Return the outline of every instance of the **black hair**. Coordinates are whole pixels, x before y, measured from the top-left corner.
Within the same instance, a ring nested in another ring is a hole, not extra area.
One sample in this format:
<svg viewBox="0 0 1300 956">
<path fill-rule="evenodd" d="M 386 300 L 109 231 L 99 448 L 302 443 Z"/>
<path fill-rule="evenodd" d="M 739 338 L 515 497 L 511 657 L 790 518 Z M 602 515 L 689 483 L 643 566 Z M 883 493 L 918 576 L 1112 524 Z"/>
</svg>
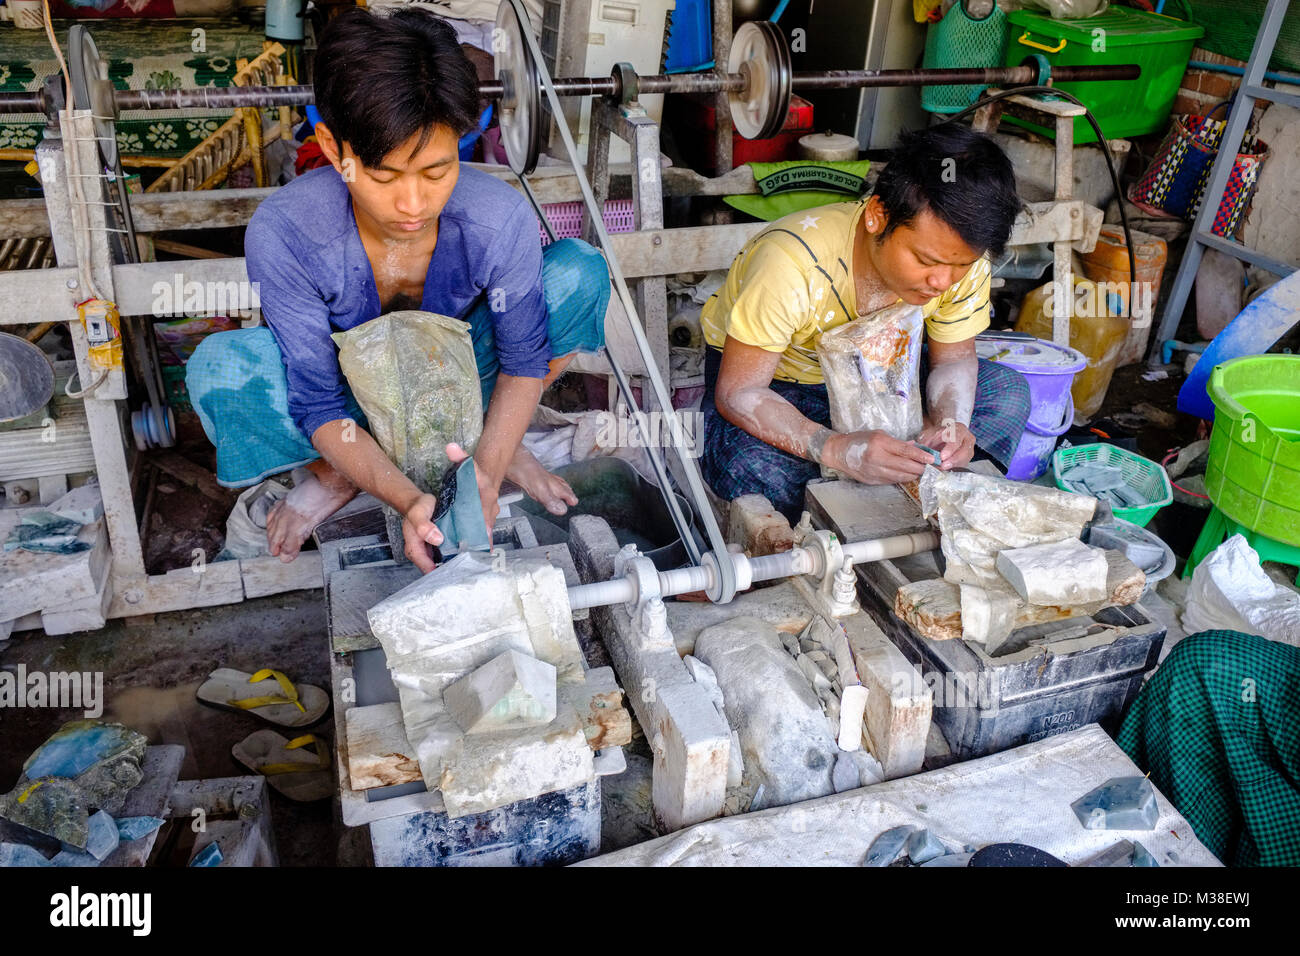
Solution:
<svg viewBox="0 0 1300 956">
<path fill-rule="evenodd" d="M 347 143 L 366 167 L 380 166 L 383 158 L 413 136 L 420 135 L 417 149 L 425 147 L 436 123 L 450 127 L 459 138 L 477 124 L 479 94 L 475 70 L 458 43 L 454 29 L 441 18 L 419 7 L 405 7 L 383 17 L 353 8 L 330 20 L 317 47 L 314 63 L 314 96 L 322 120 L 338 141 Z"/>
<path fill-rule="evenodd" d="M 974 250 L 1000 256 L 1022 205 L 1018 195 L 1011 161 L 993 140 L 958 123 L 948 123 L 902 134 L 878 180 L 873 194 L 879 197 L 887 218 L 886 227 L 877 241 L 883 241 L 894 229 L 911 223 L 926 208 L 949 226 Z"/>
</svg>

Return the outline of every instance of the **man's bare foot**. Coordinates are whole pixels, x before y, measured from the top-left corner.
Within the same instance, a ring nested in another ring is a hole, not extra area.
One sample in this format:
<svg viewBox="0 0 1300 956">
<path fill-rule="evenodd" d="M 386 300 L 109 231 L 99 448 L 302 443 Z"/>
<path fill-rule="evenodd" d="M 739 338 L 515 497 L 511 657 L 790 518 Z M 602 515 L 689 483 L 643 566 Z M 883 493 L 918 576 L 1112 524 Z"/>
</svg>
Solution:
<svg viewBox="0 0 1300 956">
<path fill-rule="evenodd" d="M 322 459 L 307 464 L 302 478 L 288 494 L 272 508 L 267 517 L 267 540 L 270 553 L 287 563 L 296 558 L 305 540 L 321 522 L 334 513 L 358 493 L 357 487 Z"/>
<path fill-rule="evenodd" d="M 505 478 L 515 483 L 532 499 L 543 506 L 550 514 L 561 515 L 566 514 L 568 507 L 577 505 L 578 500 L 567 481 L 547 471 L 521 443 L 505 473 Z"/>
</svg>

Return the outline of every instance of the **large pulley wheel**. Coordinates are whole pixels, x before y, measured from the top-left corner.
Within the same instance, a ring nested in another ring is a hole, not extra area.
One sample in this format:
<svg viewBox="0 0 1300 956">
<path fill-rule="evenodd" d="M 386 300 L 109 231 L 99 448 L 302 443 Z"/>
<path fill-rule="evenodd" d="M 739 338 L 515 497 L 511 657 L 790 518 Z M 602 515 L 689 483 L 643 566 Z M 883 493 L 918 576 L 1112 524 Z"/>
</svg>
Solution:
<svg viewBox="0 0 1300 956">
<path fill-rule="evenodd" d="M 501 0 L 497 13 L 493 42 L 493 50 L 496 79 L 502 84 L 502 94 L 498 106 L 498 120 L 502 142 L 511 171 L 520 176 L 531 174 L 536 167 L 540 152 L 542 123 L 540 77 L 523 32 L 530 28 L 510 0 Z"/>
<path fill-rule="evenodd" d="M 82 24 L 75 24 L 70 28 L 68 66 L 72 88 L 71 93 L 73 108 L 78 110 L 91 109 L 98 148 L 107 168 L 116 168 L 119 159 L 114 124 L 118 115 L 111 81 L 108 77 L 106 61 L 102 59 L 88 30 Z"/>
<path fill-rule="evenodd" d="M 734 36 L 727 65 L 727 73 L 743 75 L 745 84 L 741 91 L 729 94 L 730 113 L 735 130 L 745 139 L 764 139 L 774 136 L 782 129 L 788 114 L 792 92 L 792 65 L 789 49 L 779 28 L 769 21 L 751 21 L 742 25 Z"/>
<path fill-rule="evenodd" d="M 16 335 L 0 332 L 0 422 L 8 422 L 30 415 L 47 404 L 53 395 L 54 375 L 49 361 L 40 348 Z"/>
</svg>

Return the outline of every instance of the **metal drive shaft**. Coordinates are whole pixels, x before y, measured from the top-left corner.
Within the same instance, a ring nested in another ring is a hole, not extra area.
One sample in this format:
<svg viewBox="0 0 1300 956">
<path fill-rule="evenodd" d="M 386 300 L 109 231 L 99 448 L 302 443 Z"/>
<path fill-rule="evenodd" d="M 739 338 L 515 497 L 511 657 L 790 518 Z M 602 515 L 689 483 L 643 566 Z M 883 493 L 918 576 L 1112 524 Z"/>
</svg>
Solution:
<svg viewBox="0 0 1300 956">
<path fill-rule="evenodd" d="M 734 562 L 747 560 L 752 583 L 803 574 L 822 575 L 828 570 L 822 567 L 820 553 L 812 549 L 796 547 L 786 552 L 752 558 L 729 553 L 728 558 Z M 939 547 L 939 534 L 935 532 L 917 532 L 878 539 L 861 541 L 843 545 L 844 556 L 855 564 L 896 558 L 932 550 Z M 632 577 L 625 577 L 568 588 L 568 594 L 572 610 L 617 604 L 635 603 L 639 598 L 637 585 Z M 707 565 L 675 569 L 658 573 L 660 596 L 665 597 L 698 591 L 707 591 L 715 586 L 713 566 Z"/>
<path fill-rule="evenodd" d="M 793 90 L 976 84 L 995 85 L 1027 85 L 1039 81 L 1039 67 L 1026 65 L 1006 68 L 832 71 L 795 73 L 792 78 Z M 115 90 L 113 96 L 117 110 L 224 109 L 310 105 L 314 100 L 313 87 L 305 85 L 162 90 Z M 740 92 L 746 81 L 741 74 L 700 73 L 644 76 L 637 77 L 638 91 L 643 94 Z M 1073 82 L 1135 79 L 1141 74 L 1139 65 L 1111 65 L 1107 66 L 1052 66 L 1052 82 Z M 559 96 L 621 96 L 619 84 L 612 76 L 556 78 L 552 83 Z M 44 95 L 41 91 L 0 93 L 0 113 L 45 113 Z M 502 83 L 495 81 L 479 82 L 480 95 L 494 99 L 502 95 Z"/>
</svg>

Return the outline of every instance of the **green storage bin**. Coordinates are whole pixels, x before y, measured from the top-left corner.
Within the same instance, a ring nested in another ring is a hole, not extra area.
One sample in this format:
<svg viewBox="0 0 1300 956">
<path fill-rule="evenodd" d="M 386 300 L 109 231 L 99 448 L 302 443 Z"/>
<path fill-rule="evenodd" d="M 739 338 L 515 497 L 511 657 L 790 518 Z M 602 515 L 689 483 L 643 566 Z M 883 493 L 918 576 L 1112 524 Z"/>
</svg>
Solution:
<svg viewBox="0 0 1300 956">
<path fill-rule="evenodd" d="M 1300 546 L 1300 356 L 1271 354 L 1236 359 L 1214 367 L 1206 387 L 1216 409 L 1205 478 L 1207 492 L 1215 505 L 1229 520 L 1286 545 Z"/>
<path fill-rule="evenodd" d="M 1035 53 L 1043 56 L 1054 66 L 1140 65 L 1142 73 L 1137 80 L 1084 82 L 1052 84 L 1078 98 L 1092 111 L 1107 139 L 1136 136 L 1163 130 L 1196 40 L 1205 34 L 1202 27 L 1187 22 L 1114 5 L 1100 15 L 1079 20 L 1056 20 L 1045 14 L 1024 10 L 1008 12 L 1008 38 L 1005 65 L 1016 66 Z M 1077 117 L 1074 128 L 1075 144 L 1097 141 L 1087 117 Z M 1007 121 L 1053 138 L 1055 130 L 1008 116 Z"/>
</svg>

